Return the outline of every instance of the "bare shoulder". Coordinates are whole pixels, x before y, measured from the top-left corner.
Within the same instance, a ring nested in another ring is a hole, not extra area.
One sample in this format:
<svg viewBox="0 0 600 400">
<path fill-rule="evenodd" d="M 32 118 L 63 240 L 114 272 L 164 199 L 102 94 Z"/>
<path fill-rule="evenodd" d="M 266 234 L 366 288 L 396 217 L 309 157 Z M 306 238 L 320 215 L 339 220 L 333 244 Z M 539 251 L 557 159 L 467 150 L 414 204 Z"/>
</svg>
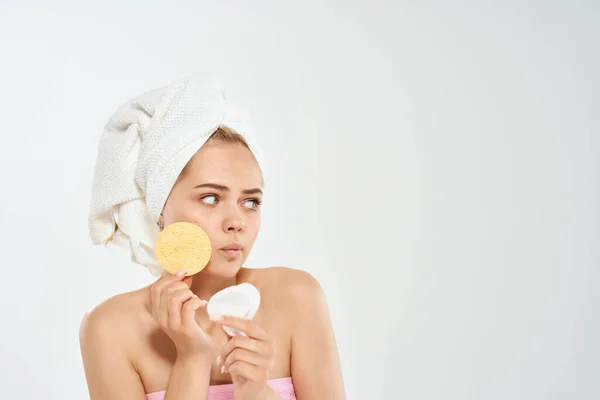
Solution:
<svg viewBox="0 0 600 400">
<path fill-rule="evenodd" d="M 82 347 L 89 345 L 95 346 L 110 345 L 115 351 L 119 346 L 119 344 L 124 344 L 132 337 L 138 333 L 141 328 L 141 317 L 146 309 L 143 292 L 148 289 L 146 288 L 133 292 L 129 292 L 113 296 L 103 301 L 94 307 L 83 316 L 80 325 L 79 334 Z"/>
<path fill-rule="evenodd" d="M 289 336 L 290 374 L 294 380 L 294 386 L 298 398 L 317 399 L 345 399 L 344 386 L 335 336 L 325 294 L 319 281 L 311 274 L 305 271 L 282 267 L 261 269 L 257 276 L 257 281 L 266 286 L 260 293 L 265 293 L 269 308 L 278 316 L 277 323 L 284 325 Z"/>
<path fill-rule="evenodd" d="M 144 289 L 135 292 L 125 293 L 111 297 L 97 305 L 84 315 L 81 321 L 79 333 L 81 352 L 90 398 L 95 399 L 138 398 L 144 393 L 144 387 L 134 365 L 134 352 L 139 351 L 139 338 L 143 333 L 144 326 L 143 321 L 145 315 L 149 314 L 146 310 L 144 299 Z"/>
<path fill-rule="evenodd" d="M 258 288 L 261 293 L 263 303 L 272 309 L 276 309 L 280 312 L 291 313 L 296 316 L 295 321 L 298 321 L 297 317 L 299 312 L 306 312 L 313 313 L 316 309 L 323 310 L 327 308 L 325 296 L 321 284 L 313 275 L 306 271 L 285 267 L 268 267 L 270 268 L 257 269 L 253 270 L 249 275 L 247 280 Z"/>
<path fill-rule="evenodd" d="M 317 279 L 311 274 L 305 271 L 286 267 L 277 266 L 259 269 L 254 269 L 250 275 L 248 280 L 260 289 L 264 289 L 265 292 L 277 295 L 284 295 L 296 297 L 298 296 L 302 298 L 313 296 L 320 293 L 322 290 L 321 286 Z"/>
</svg>

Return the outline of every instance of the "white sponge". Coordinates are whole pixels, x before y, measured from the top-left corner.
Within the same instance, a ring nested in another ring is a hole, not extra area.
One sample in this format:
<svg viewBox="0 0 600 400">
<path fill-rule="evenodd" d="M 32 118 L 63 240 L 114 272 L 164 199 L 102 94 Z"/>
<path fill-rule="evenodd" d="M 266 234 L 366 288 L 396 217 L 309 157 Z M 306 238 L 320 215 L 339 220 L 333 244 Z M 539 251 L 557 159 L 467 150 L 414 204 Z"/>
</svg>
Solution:
<svg viewBox="0 0 600 400">
<path fill-rule="evenodd" d="M 207 305 L 207 310 L 209 317 L 219 314 L 248 319 L 252 319 L 255 315 L 259 307 L 261 299 L 260 293 L 256 287 L 249 283 L 244 283 L 226 288 L 214 294 L 209 301 Z M 245 333 L 227 326 L 222 327 L 229 336 L 241 335 L 246 336 Z"/>
</svg>

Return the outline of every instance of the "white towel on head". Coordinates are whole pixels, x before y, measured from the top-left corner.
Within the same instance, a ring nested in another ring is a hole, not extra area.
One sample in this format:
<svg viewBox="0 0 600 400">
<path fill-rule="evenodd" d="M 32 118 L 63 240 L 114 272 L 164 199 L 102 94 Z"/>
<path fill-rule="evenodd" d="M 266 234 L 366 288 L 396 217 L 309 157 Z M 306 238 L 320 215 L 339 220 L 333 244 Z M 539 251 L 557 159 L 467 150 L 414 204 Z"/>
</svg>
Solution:
<svg viewBox="0 0 600 400">
<path fill-rule="evenodd" d="M 117 245 L 131 249 L 131 261 L 148 268 L 153 275 L 158 276 L 162 271 L 155 257 L 154 244 L 159 231 L 157 224 L 160 214 L 175 181 L 189 160 L 221 125 L 225 126 L 244 136 L 258 163 L 262 167 L 261 157 L 250 124 L 226 98 L 224 89 L 218 81 L 192 76 L 167 86 L 144 93 L 121 105 L 106 123 L 99 142 L 93 179 L 90 209 L 88 218 L 90 235 L 94 244 L 104 244 L 117 230 L 112 241 Z"/>
</svg>

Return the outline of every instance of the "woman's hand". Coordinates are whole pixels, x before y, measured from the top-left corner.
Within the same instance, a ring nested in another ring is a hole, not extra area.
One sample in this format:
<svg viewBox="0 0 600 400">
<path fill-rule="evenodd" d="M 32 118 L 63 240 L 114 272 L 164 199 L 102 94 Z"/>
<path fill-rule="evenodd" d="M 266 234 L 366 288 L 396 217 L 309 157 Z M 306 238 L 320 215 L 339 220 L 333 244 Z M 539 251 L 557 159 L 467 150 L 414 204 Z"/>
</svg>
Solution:
<svg viewBox="0 0 600 400">
<path fill-rule="evenodd" d="M 201 307 L 205 306 L 207 302 L 198 298 L 190 289 L 193 276 L 184 277 L 185 270 L 175 275 L 166 275 L 161 277 L 151 286 L 152 308 L 152 314 L 161 327 L 173 342 L 177 350 L 177 357 L 202 357 L 212 361 L 215 354 L 215 346 L 210 336 L 204 332 L 195 319 L 195 312 Z"/>
<path fill-rule="evenodd" d="M 234 399 L 241 400 L 270 399 L 274 393 L 266 383 L 269 378 L 269 372 L 274 366 L 274 344 L 267 334 L 251 320 L 229 316 L 220 316 L 220 318 L 213 318 L 215 322 L 244 332 L 247 336 L 237 335 L 230 339 L 223 348 L 218 361 L 222 366 L 221 372 L 231 374 L 234 387 Z"/>
</svg>

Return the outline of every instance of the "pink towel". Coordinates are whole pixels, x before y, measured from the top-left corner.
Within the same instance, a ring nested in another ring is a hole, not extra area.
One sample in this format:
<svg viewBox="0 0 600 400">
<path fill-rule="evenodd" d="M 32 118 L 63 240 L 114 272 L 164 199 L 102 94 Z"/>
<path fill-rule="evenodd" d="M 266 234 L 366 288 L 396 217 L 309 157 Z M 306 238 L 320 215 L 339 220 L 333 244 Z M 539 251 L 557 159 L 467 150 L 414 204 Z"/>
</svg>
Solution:
<svg viewBox="0 0 600 400">
<path fill-rule="evenodd" d="M 291 376 L 286 378 L 272 379 L 267 381 L 267 383 L 275 392 L 279 394 L 282 400 L 296 400 L 296 398 L 293 384 Z M 225 384 L 223 385 L 213 385 L 208 387 L 208 400 L 234 400 L 233 391 L 233 384 Z M 165 391 L 161 391 L 159 392 L 153 392 L 145 395 L 147 400 L 164 400 Z"/>
</svg>

